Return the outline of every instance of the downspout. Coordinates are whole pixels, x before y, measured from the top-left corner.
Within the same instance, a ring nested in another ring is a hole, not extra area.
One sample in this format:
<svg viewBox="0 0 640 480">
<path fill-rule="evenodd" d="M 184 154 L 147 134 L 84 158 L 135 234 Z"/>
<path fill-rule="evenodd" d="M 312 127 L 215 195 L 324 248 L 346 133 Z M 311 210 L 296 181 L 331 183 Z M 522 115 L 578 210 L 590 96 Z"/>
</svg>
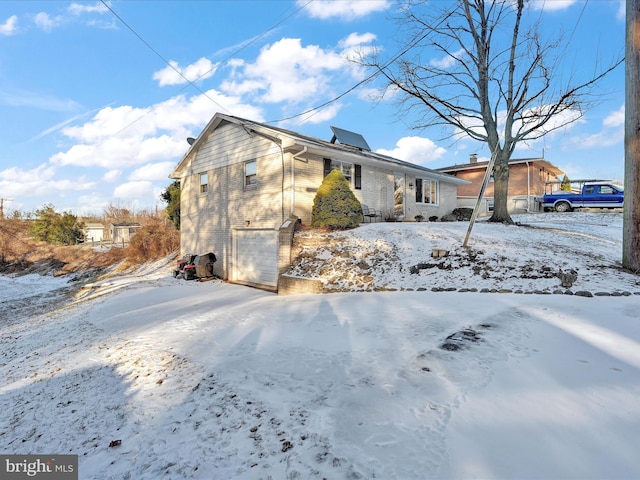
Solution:
<svg viewBox="0 0 640 480">
<path fill-rule="evenodd" d="M 526 162 L 527 166 L 527 212 L 530 213 L 531 211 L 531 193 L 530 172 L 530 166 L 528 161 Z"/>
<path fill-rule="evenodd" d="M 292 155 L 291 170 L 291 214 L 294 215 L 295 203 L 295 161 L 299 155 L 300 156 L 306 154 L 308 150 L 308 146 L 304 146 L 302 151 L 294 155 Z"/>
</svg>

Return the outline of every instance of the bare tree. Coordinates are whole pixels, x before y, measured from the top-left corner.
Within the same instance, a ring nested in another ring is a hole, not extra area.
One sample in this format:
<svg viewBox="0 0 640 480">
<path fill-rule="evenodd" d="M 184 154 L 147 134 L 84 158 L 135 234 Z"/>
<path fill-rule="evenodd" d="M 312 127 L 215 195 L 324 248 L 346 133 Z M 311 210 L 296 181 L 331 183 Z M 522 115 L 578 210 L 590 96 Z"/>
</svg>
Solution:
<svg viewBox="0 0 640 480">
<path fill-rule="evenodd" d="M 374 69 L 386 79 L 386 94 L 390 91 L 400 99 L 400 113 L 414 119 L 413 127 L 419 129 L 440 125 L 448 129 L 448 137 L 468 137 L 487 144 L 495 158 L 494 177 L 494 210 L 490 221 L 512 223 L 507 207 L 507 198 L 509 174 L 508 162 L 517 144 L 537 139 L 582 117 L 584 112 L 598 97 L 594 90 L 597 82 L 623 62 L 622 55 L 583 80 L 559 79 L 563 45 L 562 36 L 544 41 L 539 29 L 540 18 L 529 21 L 531 13 L 524 0 L 458 0 L 432 2 L 409 0 L 400 21 L 404 33 L 412 37 L 403 52 L 389 61 L 382 59 L 378 51 L 359 60 L 362 65 Z"/>
<path fill-rule="evenodd" d="M 113 204 L 115 203 L 108 203 L 104 208 L 103 212 L 105 219 L 116 222 L 120 222 L 131 221 L 134 216 L 132 209 L 121 203 Z"/>
</svg>

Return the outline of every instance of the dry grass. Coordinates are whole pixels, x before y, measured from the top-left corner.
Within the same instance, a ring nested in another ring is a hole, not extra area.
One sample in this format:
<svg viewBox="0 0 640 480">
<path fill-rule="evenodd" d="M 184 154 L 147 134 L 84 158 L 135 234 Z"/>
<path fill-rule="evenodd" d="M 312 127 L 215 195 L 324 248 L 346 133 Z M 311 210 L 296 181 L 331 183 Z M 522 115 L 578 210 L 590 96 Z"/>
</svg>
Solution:
<svg viewBox="0 0 640 480">
<path fill-rule="evenodd" d="M 144 262 L 161 258 L 166 256 L 179 249 L 180 243 L 180 234 L 175 228 L 172 223 L 156 218 L 149 218 L 143 225 L 139 232 L 131 240 L 129 246 L 125 249 L 127 260 L 134 262 Z"/>
<path fill-rule="evenodd" d="M 155 218 L 145 219 L 144 225 L 126 248 L 115 247 L 104 251 L 96 251 L 89 245 L 60 246 L 34 240 L 29 236 L 27 223 L 21 220 L 0 219 L 0 273 L 48 273 L 52 272 L 56 275 L 102 269 L 120 264 L 126 268 L 141 263 L 152 261 L 166 256 L 179 249 L 179 234 L 171 223 Z"/>
</svg>

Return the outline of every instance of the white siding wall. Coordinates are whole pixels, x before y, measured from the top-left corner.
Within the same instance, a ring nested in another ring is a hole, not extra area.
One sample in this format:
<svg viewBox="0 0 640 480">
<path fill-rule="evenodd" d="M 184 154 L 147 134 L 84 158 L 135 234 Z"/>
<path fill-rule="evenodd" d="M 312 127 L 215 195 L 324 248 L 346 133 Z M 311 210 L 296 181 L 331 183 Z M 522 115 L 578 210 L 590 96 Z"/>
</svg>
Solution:
<svg viewBox="0 0 640 480">
<path fill-rule="evenodd" d="M 182 179 L 181 196 L 181 253 L 215 253 L 217 257 L 214 272 L 225 279 L 229 277 L 233 259 L 231 233 L 233 228 L 249 226 L 263 228 L 278 228 L 282 222 L 283 197 L 281 193 L 282 179 L 282 156 L 279 146 L 259 136 L 251 136 L 240 127 L 229 125 L 223 125 L 214 131 L 192 161 L 186 176 Z M 245 188 L 244 161 L 257 159 L 257 185 Z M 209 188 L 207 194 L 200 194 L 199 173 L 208 173 Z M 288 217 L 288 208 L 284 212 Z"/>
<path fill-rule="evenodd" d="M 295 206 L 293 210 L 295 215 L 299 217 L 304 225 L 310 225 L 313 202 L 318 188 L 321 184 L 323 179 L 323 158 L 316 155 L 308 155 L 295 160 Z M 290 155 L 288 155 L 286 163 L 287 167 L 287 187 L 290 183 Z"/>
<path fill-rule="evenodd" d="M 415 177 L 407 175 L 407 183 L 413 184 L 413 187 L 408 187 L 406 191 L 405 200 L 405 219 L 409 221 L 414 221 L 415 216 L 419 214 L 423 216 L 426 220 L 432 216 L 441 217 L 451 212 L 456 207 L 457 199 L 457 189 L 455 185 L 442 182 L 439 182 L 440 193 L 439 198 L 439 205 L 418 204 L 415 200 Z"/>
<path fill-rule="evenodd" d="M 369 207 L 378 211 L 382 211 L 383 215 L 388 212 L 392 212 L 394 203 L 393 197 L 394 189 L 394 176 L 392 171 L 378 169 L 368 166 L 363 166 L 362 171 L 362 179 L 361 202 Z"/>
</svg>

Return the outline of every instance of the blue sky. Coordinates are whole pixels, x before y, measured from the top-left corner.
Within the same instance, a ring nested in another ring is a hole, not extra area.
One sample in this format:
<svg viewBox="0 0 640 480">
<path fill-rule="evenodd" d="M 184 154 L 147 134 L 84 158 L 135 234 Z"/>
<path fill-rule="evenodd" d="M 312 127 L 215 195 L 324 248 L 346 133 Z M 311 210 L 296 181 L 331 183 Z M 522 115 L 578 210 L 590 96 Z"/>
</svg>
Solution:
<svg viewBox="0 0 640 480">
<path fill-rule="evenodd" d="M 399 6 L 391 0 L 323 1 L 319 0 L 239 1 L 134 1 L 86 2 L 0 1 L 0 197 L 6 198 L 5 210 L 32 211 L 47 203 L 78 214 L 100 214 L 108 203 L 136 210 L 163 207 L 157 196 L 171 181 L 167 176 L 188 148 L 186 137 L 196 136 L 217 111 L 259 121 L 271 121 L 296 116 L 276 125 L 328 140 L 332 137 L 330 125 L 362 133 L 372 149 L 433 168 L 467 162 L 470 154 L 488 157 L 487 147 L 469 139 L 445 140 L 439 128 L 411 129 L 412 118 L 397 118 L 398 104 L 391 99 L 381 100 L 371 95 L 377 85 L 365 84 L 310 115 L 294 116 L 338 97 L 362 80 L 364 73 L 345 60 L 353 52 L 373 46 L 392 56 L 402 44 L 397 25 L 390 19 Z M 624 179 L 624 66 L 620 66 L 602 82 L 600 102 L 579 121 L 517 150 L 514 157 L 544 157 L 566 171 L 571 178 Z M 533 2 L 531 8 L 548 33 L 564 31 L 570 42 L 562 58 L 564 75 L 586 75 L 624 52 L 624 0 L 549 0 Z"/>
</svg>

